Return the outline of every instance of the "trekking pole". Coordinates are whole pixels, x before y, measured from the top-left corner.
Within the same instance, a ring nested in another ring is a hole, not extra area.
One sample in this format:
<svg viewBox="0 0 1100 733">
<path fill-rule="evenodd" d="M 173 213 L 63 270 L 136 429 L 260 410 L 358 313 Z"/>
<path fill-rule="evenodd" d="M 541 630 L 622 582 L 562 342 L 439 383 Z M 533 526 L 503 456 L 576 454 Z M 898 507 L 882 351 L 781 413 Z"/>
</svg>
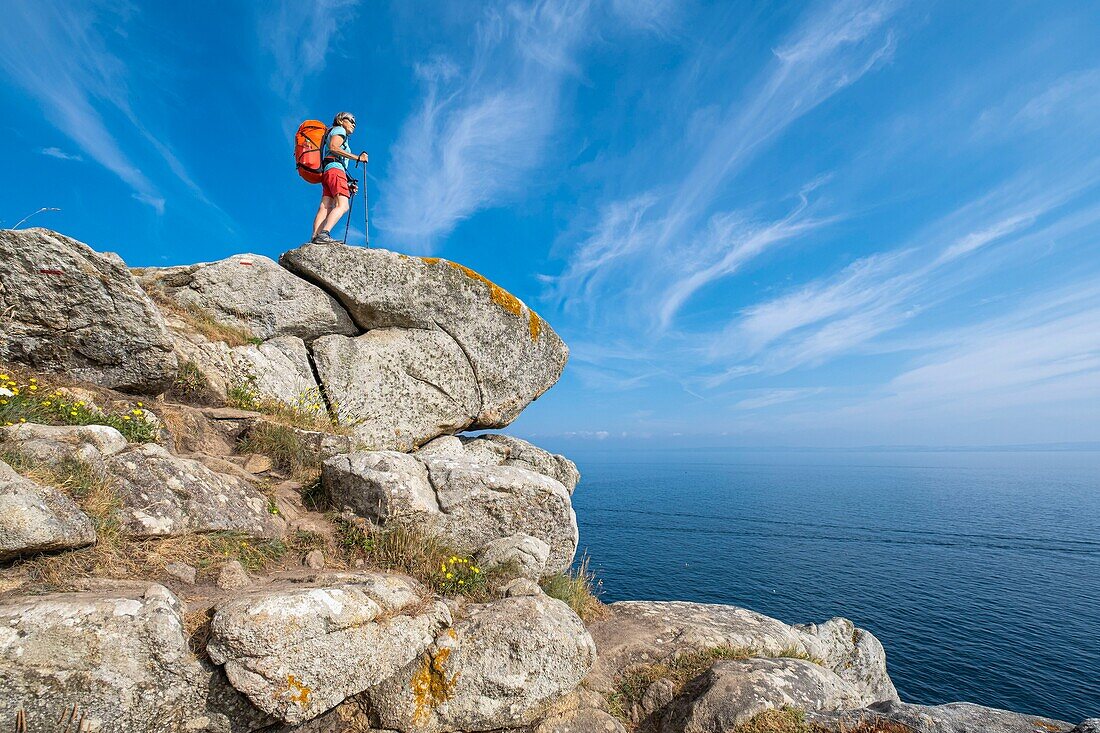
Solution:
<svg viewBox="0 0 1100 733">
<path fill-rule="evenodd" d="M 367 169 L 367 163 L 363 163 L 363 180 L 364 202 L 364 222 L 365 244 L 368 249 L 370 247 L 369 238 L 369 216 L 368 189 L 369 183 Z"/>
<path fill-rule="evenodd" d="M 352 212 L 354 204 L 354 194 L 353 192 L 349 198 L 349 208 L 347 214 L 347 218 L 345 228 L 345 234 L 343 240 L 343 244 L 347 245 L 346 244 L 352 216 Z"/>
</svg>

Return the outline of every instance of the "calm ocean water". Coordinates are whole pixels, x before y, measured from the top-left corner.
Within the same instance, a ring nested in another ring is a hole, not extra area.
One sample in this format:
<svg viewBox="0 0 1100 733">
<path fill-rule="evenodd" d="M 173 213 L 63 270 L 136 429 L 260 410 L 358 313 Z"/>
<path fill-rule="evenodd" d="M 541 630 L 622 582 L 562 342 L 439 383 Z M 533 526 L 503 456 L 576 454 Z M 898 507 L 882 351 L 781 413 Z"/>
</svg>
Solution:
<svg viewBox="0 0 1100 733">
<path fill-rule="evenodd" d="M 1100 452 L 915 452 L 573 451 L 584 478 L 574 497 L 582 547 L 602 582 L 603 600 L 674 599 L 741 605 L 791 623 L 819 621 L 841 614 L 873 632 L 886 647 L 889 670 L 904 701 L 931 704 L 963 700 L 1073 721 L 1100 714 Z"/>
</svg>

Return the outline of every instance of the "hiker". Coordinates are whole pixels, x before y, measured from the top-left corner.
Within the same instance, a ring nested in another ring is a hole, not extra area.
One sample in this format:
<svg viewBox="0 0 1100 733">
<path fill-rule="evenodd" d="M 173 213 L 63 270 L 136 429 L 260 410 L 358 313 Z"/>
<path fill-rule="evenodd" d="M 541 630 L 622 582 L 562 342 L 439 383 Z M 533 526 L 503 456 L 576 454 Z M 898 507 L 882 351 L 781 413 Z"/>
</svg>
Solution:
<svg viewBox="0 0 1100 733">
<path fill-rule="evenodd" d="M 312 243 L 328 243 L 338 241 L 331 237 L 331 230 L 350 208 L 349 198 L 357 192 L 357 181 L 348 178 L 347 167 L 348 161 L 368 162 L 368 155 L 364 151 L 358 155 L 352 154 L 346 139 L 354 132 L 356 122 L 354 116 L 347 112 L 340 112 L 334 119 L 333 124 L 325 136 L 321 151 L 323 167 L 321 176 L 322 196 L 314 222 Z"/>
</svg>

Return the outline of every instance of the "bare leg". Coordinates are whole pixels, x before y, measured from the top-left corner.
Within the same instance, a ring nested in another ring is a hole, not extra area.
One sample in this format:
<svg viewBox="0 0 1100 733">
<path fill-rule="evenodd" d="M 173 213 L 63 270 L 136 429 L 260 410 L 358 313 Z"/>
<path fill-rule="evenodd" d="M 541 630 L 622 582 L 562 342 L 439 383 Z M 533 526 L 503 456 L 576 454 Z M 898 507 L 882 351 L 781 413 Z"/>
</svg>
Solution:
<svg viewBox="0 0 1100 733">
<path fill-rule="evenodd" d="M 314 220 L 311 239 L 315 237 L 321 229 L 326 216 L 336 204 L 335 200 L 331 197 L 323 196 Z"/>
<path fill-rule="evenodd" d="M 320 228 L 322 230 L 331 232 L 341 218 L 349 209 L 349 198 L 339 194 L 335 199 L 335 204 L 328 212 Z"/>
</svg>

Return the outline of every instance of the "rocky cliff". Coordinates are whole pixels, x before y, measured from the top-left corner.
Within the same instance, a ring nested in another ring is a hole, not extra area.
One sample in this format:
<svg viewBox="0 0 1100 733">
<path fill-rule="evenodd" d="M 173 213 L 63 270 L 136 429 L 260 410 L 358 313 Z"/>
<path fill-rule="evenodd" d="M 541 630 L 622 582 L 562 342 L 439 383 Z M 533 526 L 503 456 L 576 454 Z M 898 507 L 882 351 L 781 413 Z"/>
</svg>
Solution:
<svg viewBox="0 0 1100 733">
<path fill-rule="evenodd" d="M 742 608 L 665 601 L 600 604 L 574 561 L 579 538 L 571 498 L 581 479 L 573 462 L 506 434 L 464 433 L 505 427 L 560 378 L 569 350 L 549 325 L 517 297 L 458 263 L 340 245 L 304 245 L 278 261 L 243 253 L 215 263 L 129 271 L 121 260 L 52 231 L 0 231 L 0 690 L 0 726 L 26 731 L 400 731 L 404 733 L 511 730 L 535 733 L 781 731 L 1089 731 L 1097 722 L 1068 723 L 959 703 L 928 708 L 899 701 L 878 639 L 843 618 L 795 627 Z"/>
</svg>

